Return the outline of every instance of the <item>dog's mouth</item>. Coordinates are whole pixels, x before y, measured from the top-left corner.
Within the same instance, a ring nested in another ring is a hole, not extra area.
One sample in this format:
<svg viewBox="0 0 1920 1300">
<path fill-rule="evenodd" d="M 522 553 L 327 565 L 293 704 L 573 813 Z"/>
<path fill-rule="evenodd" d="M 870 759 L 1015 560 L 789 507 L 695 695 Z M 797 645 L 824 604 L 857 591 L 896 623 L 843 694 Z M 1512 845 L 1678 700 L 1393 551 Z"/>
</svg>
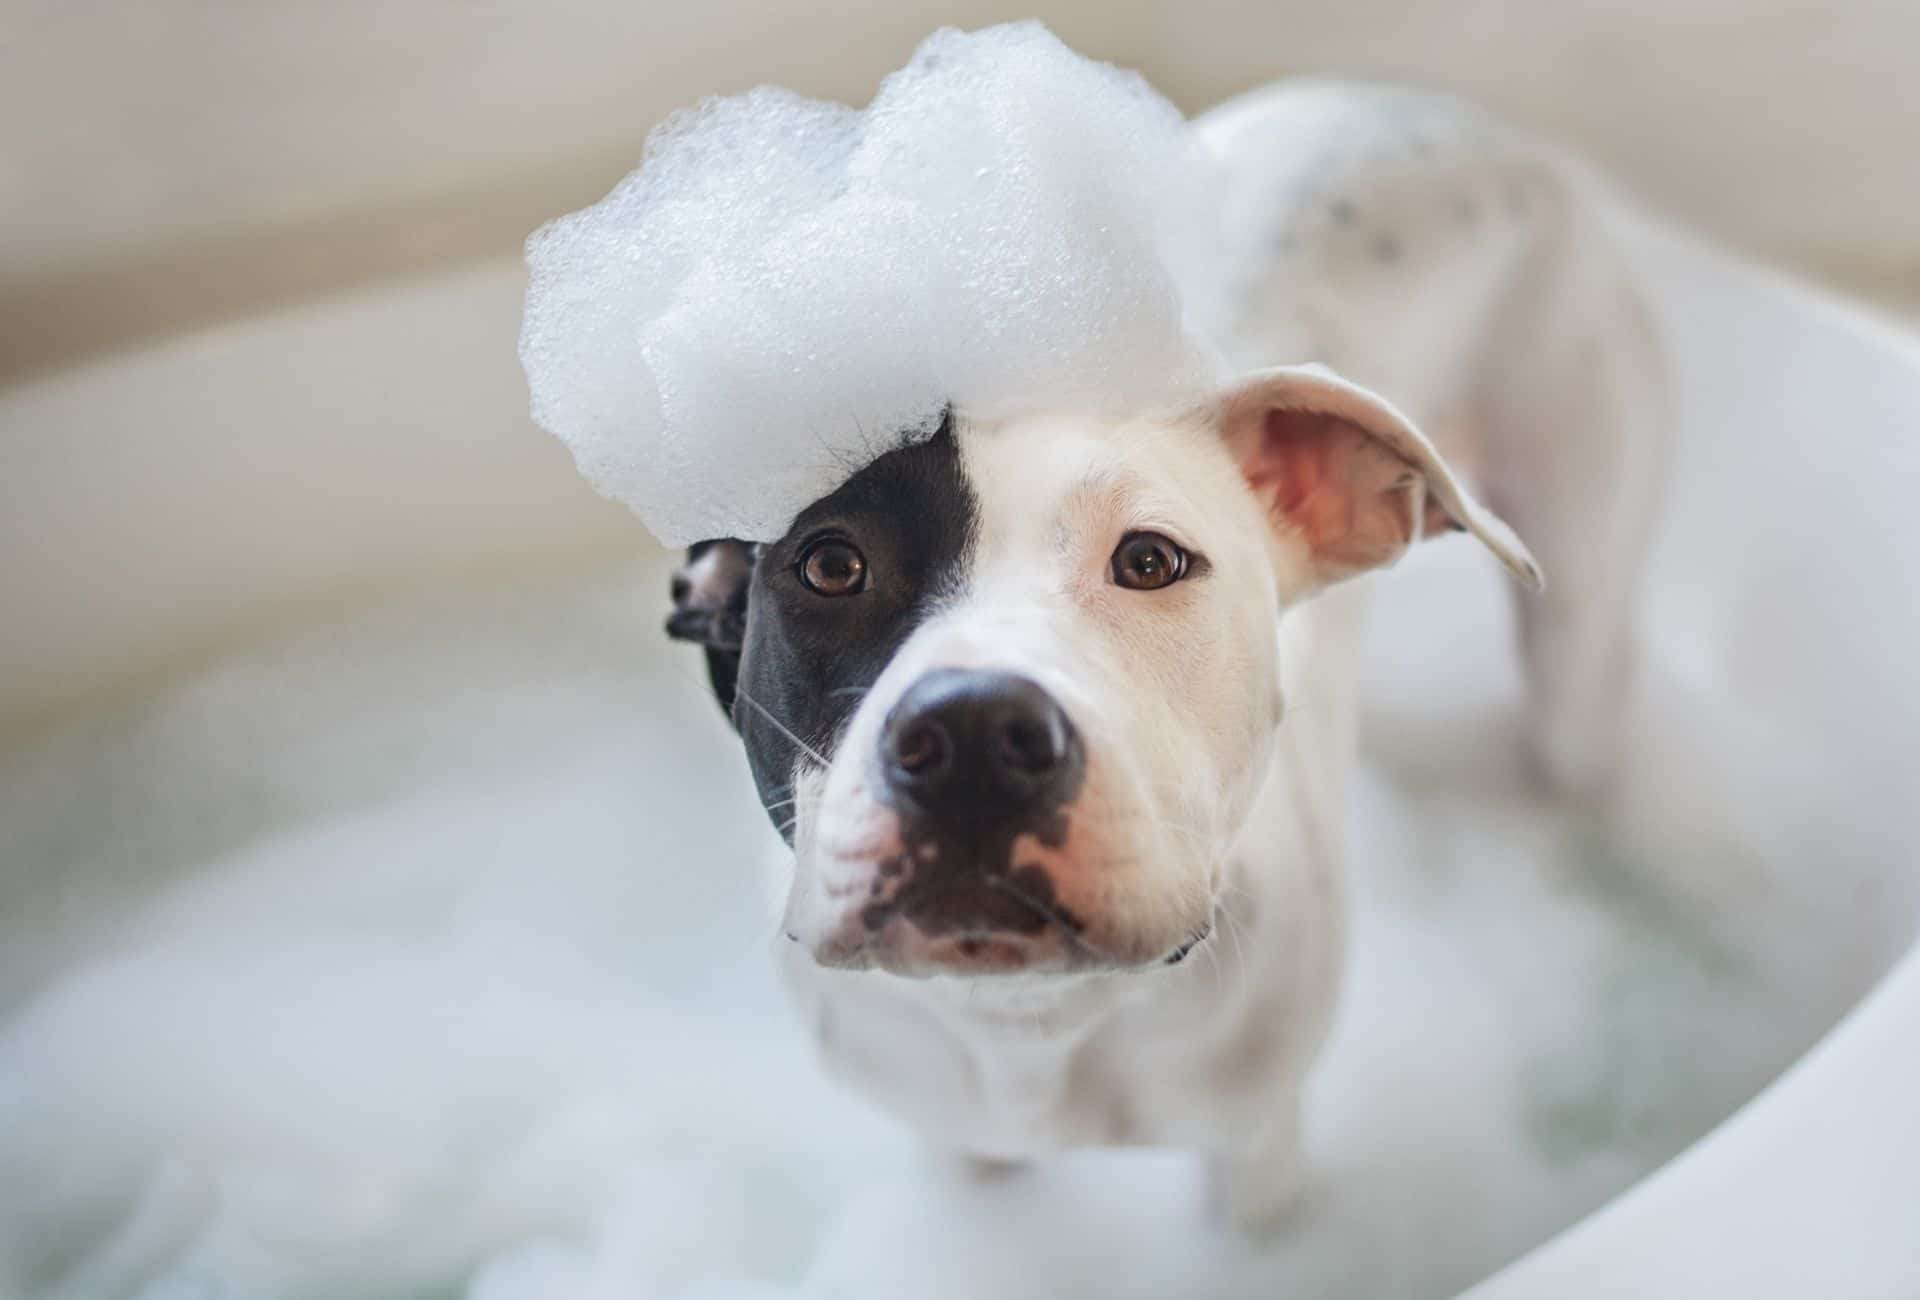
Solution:
<svg viewBox="0 0 1920 1300">
<path fill-rule="evenodd" d="M 1189 932 L 1177 946 L 1156 956 L 1120 958 L 1090 940 L 1083 920 L 1055 897 L 1049 877 L 1037 866 L 1006 872 L 945 876 L 922 882 L 882 876 L 873 898 L 812 952 L 820 965 L 851 970 L 875 969 L 906 976 L 1027 974 L 1035 975 L 1157 969 L 1180 964 L 1212 934 L 1211 921 Z"/>
<path fill-rule="evenodd" d="M 1172 966 L 1180 964 L 1212 934 L 1212 923 L 1209 922 L 1196 930 L 1163 959 L 1161 965 Z"/>
<path fill-rule="evenodd" d="M 813 948 L 813 956 L 821 965 L 849 969 L 878 969 L 902 975 L 1038 973 L 1091 968 L 1109 963 L 1083 940 L 1083 921 L 1056 898 L 1050 877 L 1036 865 L 1011 870 L 919 871 L 903 854 L 901 861 L 883 863 L 871 882 L 869 899 L 841 922 L 827 939 Z"/>
</svg>

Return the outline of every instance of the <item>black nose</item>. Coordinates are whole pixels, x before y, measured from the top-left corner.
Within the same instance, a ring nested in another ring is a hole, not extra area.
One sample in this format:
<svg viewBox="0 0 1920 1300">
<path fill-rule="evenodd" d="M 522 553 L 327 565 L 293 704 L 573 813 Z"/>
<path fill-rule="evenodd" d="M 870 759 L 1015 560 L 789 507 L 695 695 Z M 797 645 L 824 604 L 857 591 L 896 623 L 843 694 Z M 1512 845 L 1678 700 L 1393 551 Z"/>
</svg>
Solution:
<svg viewBox="0 0 1920 1300">
<path fill-rule="evenodd" d="M 1050 694 L 1031 679 L 1005 672 L 941 669 L 927 673 L 904 694 L 890 713 L 880 747 L 888 788 L 926 814 L 996 820 L 1021 813 L 1046 810 L 1069 799 L 1077 790 L 1085 764 L 1080 739 L 1063 710 Z"/>
</svg>

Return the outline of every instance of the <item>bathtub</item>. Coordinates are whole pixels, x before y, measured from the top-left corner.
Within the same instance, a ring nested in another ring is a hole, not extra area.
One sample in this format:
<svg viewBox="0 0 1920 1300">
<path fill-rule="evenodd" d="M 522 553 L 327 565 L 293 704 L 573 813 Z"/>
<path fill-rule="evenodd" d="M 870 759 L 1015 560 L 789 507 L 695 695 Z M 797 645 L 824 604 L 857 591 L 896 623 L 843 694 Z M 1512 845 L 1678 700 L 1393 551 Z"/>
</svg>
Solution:
<svg viewBox="0 0 1920 1300">
<path fill-rule="evenodd" d="M 1920 1038 L 1920 946 L 1897 952 L 1915 934 L 1912 886 L 1879 899 L 1900 898 L 1876 948 L 1893 958 L 1870 992 L 1777 1081 L 1692 1147 L 1624 1194 L 1468 1293 L 1478 1300 L 1620 1296 L 1911 1296 L 1920 1293 Z M 1663 284 L 1665 322 L 1686 365 L 1684 414 L 1693 456 L 1717 428 L 1719 455 L 1738 455 L 1743 440 L 1765 449 L 1792 439 L 1812 461 L 1827 457 L 1824 436 L 1838 424 L 1849 426 L 1841 441 L 1890 476 L 1882 483 L 1857 482 L 1861 495 L 1910 492 L 1920 481 L 1920 344 L 1912 334 L 1801 288 L 1723 259 L 1670 232 L 1640 232 L 1645 262 Z M 1872 639 L 1884 608 L 1895 640 L 1910 647 L 1916 586 L 1909 575 L 1878 586 L 1879 565 L 1869 560 L 1876 582 L 1863 588 L 1836 577 L 1860 599 L 1861 623 L 1843 635 Z M 1869 690 L 1898 692 L 1892 780 L 1879 794 L 1919 790 L 1911 686 L 1897 669 Z M 1884 822 L 1889 871 L 1911 877 L 1920 860 L 1909 812 L 1868 806 L 1862 815 Z M 1852 540 L 1905 567 L 1920 556 L 1920 545 L 1877 515 Z M 1807 523 L 1794 545 L 1824 548 L 1847 517 L 1844 510 Z"/>
<path fill-rule="evenodd" d="M 1391 578 L 1369 652 L 1368 762 L 1356 803 L 1357 968 L 1316 1104 L 1322 1183 L 1287 1236 L 1256 1248 L 1207 1227 L 1193 1170 L 1167 1153 L 1093 1153 L 994 1187 L 957 1183 L 813 1069 L 772 986 L 749 866 L 771 843 L 696 664 L 656 635 L 668 558 L 575 479 L 562 451 L 530 427 L 512 351 L 521 274 L 506 261 L 217 329 L 0 392 L 7 453 L 0 816 L 9 829 L 0 947 L 0 1295 L 447 1295 L 1178 1294 L 1913 1297 L 1920 1289 L 1920 807 L 1920 570 L 1908 512 L 1920 486 L 1920 346 L 1894 326 L 1648 226 L 1633 233 L 1683 370 L 1683 447 L 1646 605 L 1651 675 L 1632 705 L 1630 766 L 1606 806 L 1565 811 L 1529 791 L 1512 755 L 1517 688 L 1504 654 L 1503 590 L 1466 552 L 1437 545 Z M 1438 625 L 1447 703 L 1408 676 L 1403 647 Z M 1606 863 L 1619 857 L 1631 901 L 1613 898 Z"/>
</svg>

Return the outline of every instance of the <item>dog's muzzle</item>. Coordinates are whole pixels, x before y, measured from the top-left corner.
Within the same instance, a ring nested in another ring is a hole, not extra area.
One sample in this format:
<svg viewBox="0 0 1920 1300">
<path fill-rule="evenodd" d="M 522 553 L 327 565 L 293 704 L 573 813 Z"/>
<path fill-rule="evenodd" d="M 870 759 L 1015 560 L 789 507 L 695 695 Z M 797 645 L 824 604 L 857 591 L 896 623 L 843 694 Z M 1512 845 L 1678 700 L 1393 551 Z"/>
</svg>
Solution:
<svg viewBox="0 0 1920 1300">
<path fill-rule="evenodd" d="M 1003 672 L 939 668 L 912 685 L 890 711 L 878 745 L 883 800 L 897 813 L 904 850 L 898 862 L 883 865 L 884 886 L 861 914 L 869 935 L 909 924 L 923 941 L 934 941 L 960 965 L 985 956 L 985 965 L 1025 965 L 1013 948 L 1073 942 L 1081 922 L 1056 899 L 1054 881 L 1035 848 L 1062 849 L 1069 835 L 1068 807 L 1084 782 L 1086 758 L 1079 734 L 1054 696 L 1029 678 Z"/>
</svg>

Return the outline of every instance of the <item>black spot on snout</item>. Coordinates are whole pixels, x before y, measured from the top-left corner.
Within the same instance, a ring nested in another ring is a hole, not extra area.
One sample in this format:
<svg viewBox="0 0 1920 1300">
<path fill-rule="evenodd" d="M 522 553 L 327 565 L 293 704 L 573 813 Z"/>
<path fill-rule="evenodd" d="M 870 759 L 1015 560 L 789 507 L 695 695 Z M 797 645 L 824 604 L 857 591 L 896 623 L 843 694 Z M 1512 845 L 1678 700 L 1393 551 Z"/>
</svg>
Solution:
<svg viewBox="0 0 1920 1300">
<path fill-rule="evenodd" d="M 1083 923 L 1057 899 L 1054 881 L 1040 861 L 1016 861 L 1016 848 L 1026 836 L 1048 849 L 1064 848 L 1071 833 L 1070 807 L 1085 781 L 1085 755 L 1077 730 L 1055 698 L 1035 681 L 1006 671 L 933 669 L 905 691 L 890 713 L 880 742 L 881 797 L 898 813 L 907 877 L 890 891 L 890 906 L 864 913 L 869 930 L 900 914 L 930 937 L 975 931 L 1032 935 L 1052 924 L 1077 934 Z M 882 871 L 891 881 L 901 864 L 883 864 Z"/>
</svg>

